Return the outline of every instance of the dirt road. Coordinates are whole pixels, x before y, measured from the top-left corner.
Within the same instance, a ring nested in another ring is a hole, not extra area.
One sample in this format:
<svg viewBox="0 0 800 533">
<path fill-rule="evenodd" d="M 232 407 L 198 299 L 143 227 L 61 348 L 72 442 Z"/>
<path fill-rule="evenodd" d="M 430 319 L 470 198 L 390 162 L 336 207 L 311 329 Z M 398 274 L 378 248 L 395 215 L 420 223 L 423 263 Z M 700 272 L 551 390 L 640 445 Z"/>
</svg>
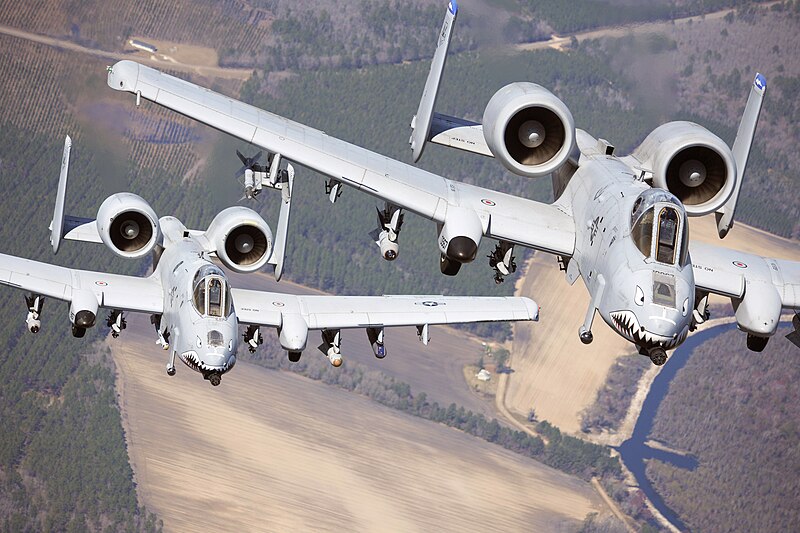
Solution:
<svg viewBox="0 0 800 533">
<path fill-rule="evenodd" d="M 0 24 L 0 33 L 22 39 L 64 49 L 70 51 L 110 59 L 114 61 L 128 59 L 166 69 L 177 71 L 193 73 L 208 77 L 241 80 L 248 80 L 252 73 L 252 69 L 223 68 L 218 66 L 198 65 L 192 65 L 160 59 L 155 55 L 149 55 L 141 53 L 131 53 L 104 51 L 83 46 L 65 39 L 60 39 L 33 33 Z"/>
<path fill-rule="evenodd" d="M 725 9 L 720 11 L 690 17 L 647 23 L 635 23 L 611 27 L 600 28 L 563 35 L 552 35 L 549 40 L 515 45 L 514 49 L 527 51 L 544 49 L 548 48 L 561 49 L 572 42 L 573 37 L 577 42 L 594 39 L 605 38 L 618 38 L 633 34 L 637 35 L 660 32 L 668 28 L 688 24 L 700 19 L 709 20 L 720 19 L 737 10 L 733 9 Z M 763 9 L 782 2 L 777 1 L 760 4 Z"/>
</svg>

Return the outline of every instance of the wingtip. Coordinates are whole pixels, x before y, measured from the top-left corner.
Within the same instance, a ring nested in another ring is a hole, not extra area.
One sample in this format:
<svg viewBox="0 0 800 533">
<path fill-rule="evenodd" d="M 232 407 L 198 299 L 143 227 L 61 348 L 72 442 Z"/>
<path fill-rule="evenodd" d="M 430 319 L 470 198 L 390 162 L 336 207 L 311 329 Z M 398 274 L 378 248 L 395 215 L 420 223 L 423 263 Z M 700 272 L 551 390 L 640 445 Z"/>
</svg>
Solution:
<svg viewBox="0 0 800 533">
<path fill-rule="evenodd" d="M 527 312 L 530 320 L 534 321 L 538 321 L 539 317 L 539 313 L 540 309 L 538 305 L 535 301 L 531 299 L 526 297 L 521 297 L 526 307 Z"/>
</svg>

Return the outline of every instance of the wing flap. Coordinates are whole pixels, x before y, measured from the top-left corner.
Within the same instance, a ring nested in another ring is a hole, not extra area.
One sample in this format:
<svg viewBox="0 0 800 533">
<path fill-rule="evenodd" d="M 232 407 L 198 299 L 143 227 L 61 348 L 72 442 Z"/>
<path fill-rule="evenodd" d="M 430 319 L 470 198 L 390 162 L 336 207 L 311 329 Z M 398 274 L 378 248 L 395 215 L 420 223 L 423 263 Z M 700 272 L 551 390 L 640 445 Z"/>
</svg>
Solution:
<svg viewBox="0 0 800 533">
<path fill-rule="evenodd" d="M 102 307 L 149 313 L 163 313 L 163 293 L 160 284 L 154 276 L 143 278 L 72 269 L 8 255 L 0 254 L 0 283 L 33 293 L 64 301 L 71 301 L 74 290 L 82 289 L 89 290 L 97 297 L 98 305 Z"/>
<path fill-rule="evenodd" d="M 302 296 L 232 288 L 231 292 L 239 323 L 280 327 L 283 314 L 302 315 L 310 329 L 339 329 L 386 326 L 430 325 L 458 323 L 538 320 L 538 305 L 528 298 L 510 297 L 454 297 L 432 296 Z"/>
<path fill-rule="evenodd" d="M 69 269 L 52 265 L 47 265 L 33 261 L 3 254 L 0 254 L 0 284 L 9 286 L 61 300 L 70 301 L 72 293 L 71 276 Z"/>
<path fill-rule="evenodd" d="M 773 272 L 780 273 L 782 284 L 781 299 L 785 308 L 800 309 L 800 263 L 786 260 L 775 259 L 770 261 L 774 266 L 771 265 Z"/>
<path fill-rule="evenodd" d="M 690 245 L 696 288 L 734 298 L 743 298 L 748 285 L 755 283 L 767 283 L 775 287 L 783 308 L 800 309 L 800 263 L 787 260 L 766 258 L 740 251 L 706 244 L 697 243 Z"/>
<path fill-rule="evenodd" d="M 98 297 L 101 307 L 112 309 L 118 309 L 153 314 L 159 314 L 163 312 L 164 298 L 163 290 L 157 277 L 153 276 L 145 278 L 112 274 L 108 274 L 89 271 L 75 271 L 82 287 L 92 290 Z"/>
<path fill-rule="evenodd" d="M 430 142 L 486 156 L 493 157 L 484 137 L 482 124 L 438 113 L 434 113 L 430 130 Z"/>
<path fill-rule="evenodd" d="M 711 269 L 694 265 L 694 273 L 695 285 L 697 289 L 733 298 L 740 298 L 744 295 L 745 285 L 745 278 L 740 274 L 726 272 L 715 268 Z"/>
<path fill-rule="evenodd" d="M 394 326 L 505 321 L 538 320 L 538 306 L 531 299 L 512 297 L 454 297 L 432 296 L 378 296 L 374 297 L 298 296 L 297 298 L 310 329 L 340 329 L 373 326 Z"/>
<path fill-rule="evenodd" d="M 240 323 L 276 327 L 280 327 L 282 323 L 282 313 L 287 312 L 297 313 L 299 308 L 296 296 L 253 290 L 232 288 L 231 293 L 237 318 Z"/>
</svg>

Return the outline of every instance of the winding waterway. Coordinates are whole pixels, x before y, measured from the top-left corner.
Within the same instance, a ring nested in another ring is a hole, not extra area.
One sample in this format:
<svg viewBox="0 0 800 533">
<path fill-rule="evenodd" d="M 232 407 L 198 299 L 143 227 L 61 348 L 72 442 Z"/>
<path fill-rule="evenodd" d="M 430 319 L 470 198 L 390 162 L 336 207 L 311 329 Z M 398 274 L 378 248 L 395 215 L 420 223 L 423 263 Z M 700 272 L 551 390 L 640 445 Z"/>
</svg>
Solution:
<svg viewBox="0 0 800 533">
<path fill-rule="evenodd" d="M 694 457 L 665 451 L 653 448 L 646 444 L 659 407 L 669 391 L 669 384 L 681 368 L 685 365 L 694 349 L 703 343 L 725 332 L 735 328 L 735 324 L 731 323 L 713 327 L 690 336 L 684 344 L 672 353 L 668 361 L 652 383 L 649 393 L 644 402 L 631 437 L 620 445 L 618 449 L 625 465 L 635 477 L 639 486 L 658 511 L 677 528 L 685 530 L 685 526 L 676 513 L 668 507 L 662 498 L 655 490 L 645 474 L 646 459 L 656 459 L 680 468 L 693 469 L 697 467 L 697 461 Z"/>
</svg>

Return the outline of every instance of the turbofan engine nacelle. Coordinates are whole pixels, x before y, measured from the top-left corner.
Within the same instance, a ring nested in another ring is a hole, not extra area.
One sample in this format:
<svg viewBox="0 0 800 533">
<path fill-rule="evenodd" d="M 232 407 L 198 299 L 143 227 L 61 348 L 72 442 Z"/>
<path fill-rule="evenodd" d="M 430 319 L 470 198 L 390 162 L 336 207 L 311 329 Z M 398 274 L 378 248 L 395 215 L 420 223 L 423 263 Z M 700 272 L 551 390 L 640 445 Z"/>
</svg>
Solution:
<svg viewBox="0 0 800 533">
<path fill-rule="evenodd" d="M 490 151 L 510 172 L 527 177 L 540 177 L 551 173 L 565 163 L 574 149 L 576 141 L 574 119 L 566 105 L 547 89 L 533 83 L 521 82 L 507 85 L 495 93 L 488 103 L 483 116 L 483 134 Z"/>
<path fill-rule="evenodd" d="M 101 205 L 97 214 L 96 221 L 98 232 L 104 244 L 114 251 L 118 255 L 128 258 L 139 258 L 148 254 L 161 240 L 161 233 L 158 218 L 149 204 L 138 195 L 131 193 L 117 193 L 107 198 Z"/>
<path fill-rule="evenodd" d="M 708 214 L 722 207 L 732 194 L 737 178 L 736 162 L 730 149 L 724 141 L 703 127 L 694 123 L 682 121 L 678 121 L 665 124 L 655 129 L 633 153 L 634 157 L 641 162 L 643 167 L 653 172 L 653 185 L 668 190 L 681 200 L 689 216 L 700 216 Z"/>
<path fill-rule="evenodd" d="M 226 267 L 240 273 L 256 272 L 266 264 L 272 252 L 273 235 L 269 226 L 260 215 L 251 209 L 241 206 L 235 206 L 223 210 L 214 218 L 205 234 L 213 250 Z"/>
</svg>

